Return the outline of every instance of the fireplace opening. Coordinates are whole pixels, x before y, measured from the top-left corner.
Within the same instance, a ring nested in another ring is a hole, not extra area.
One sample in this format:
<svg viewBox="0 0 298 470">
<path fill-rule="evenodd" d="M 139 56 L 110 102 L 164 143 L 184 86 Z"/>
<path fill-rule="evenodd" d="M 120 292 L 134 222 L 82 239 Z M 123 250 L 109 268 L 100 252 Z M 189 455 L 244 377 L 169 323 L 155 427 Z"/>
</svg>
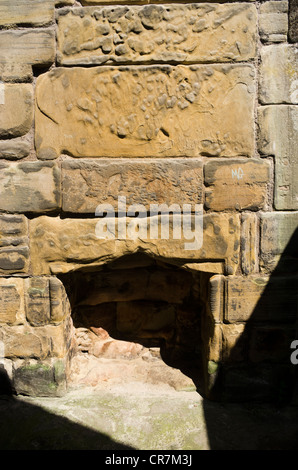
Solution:
<svg viewBox="0 0 298 470">
<path fill-rule="evenodd" d="M 65 287 L 71 306 L 73 329 L 73 348 L 70 371 L 70 381 L 71 385 L 100 386 L 126 384 L 160 385 L 178 390 L 196 390 L 200 393 L 203 377 L 204 335 L 202 331 L 203 318 L 205 314 L 206 302 L 202 293 L 210 274 L 186 269 L 137 253 L 124 257 L 93 270 L 87 268 L 59 276 Z"/>
</svg>

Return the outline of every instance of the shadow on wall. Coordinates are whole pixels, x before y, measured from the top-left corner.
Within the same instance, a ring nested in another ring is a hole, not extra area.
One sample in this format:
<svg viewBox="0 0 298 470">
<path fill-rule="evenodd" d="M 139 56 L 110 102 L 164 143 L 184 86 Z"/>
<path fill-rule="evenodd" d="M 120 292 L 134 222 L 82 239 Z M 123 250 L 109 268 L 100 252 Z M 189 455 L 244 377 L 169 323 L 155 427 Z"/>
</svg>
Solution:
<svg viewBox="0 0 298 470">
<path fill-rule="evenodd" d="M 0 369 L 0 385 L 2 396 L 0 393 L 0 450 L 116 450 L 133 450 L 133 448 L 114 441 L 104 434 L 78 424 L 63 417 L 53 414 L 38 406 L 25 402 L 21 399 L 15 396 L 9 379 L 4 369 Z"/>
<path fill-rule="evenodd" d="M 296 412 L 298 401 L 298 366 L 292 363 L 291 356 L 294 351 L 291 347 L 292 342 L 298 338 L 298 229 L 296 229 L 280 258 L 278 263 L 272 273 L 252 314 L 247 322 L 242 334 L 217 372 L 211 393 L 222 401 L 230 404 L 229 408 L 223 408 L 223 415 L 219 414 L 219 408 L 213 407 L 211 402 L 204 400 L 204 412 L 211 449 L 222 449 L 223 441 L 226 448 L 233 447 L 233 440 L 239 439 L 242 433 L 242 443 L 247 438 L 251 440 L 251 435 L 256 429 L 245 429 L 241 424 L 240 416 L 234 413 L 232 404 L 242 403 L 251 410 L 260 403 L 266 404 L 276 411 L 275 435 L 277 449 L 284 447 L 290 449 L 297 448 L 297 438 L 294 443 L 284 441 L 282 419 L 280 414 L 280 430 L 278 426 L 279 414 L 289 405 Z M 271 415 L 267 423 L 269 435 Z M 269 450 L 274 448 L 271 440 Z M 228 442 L 226 437 L 227 432 L 230 436 Z M 266 414 L 262 418 L 266 420 Z M 263 443 L 264 449 L 267 444 Z"/>
</svg>

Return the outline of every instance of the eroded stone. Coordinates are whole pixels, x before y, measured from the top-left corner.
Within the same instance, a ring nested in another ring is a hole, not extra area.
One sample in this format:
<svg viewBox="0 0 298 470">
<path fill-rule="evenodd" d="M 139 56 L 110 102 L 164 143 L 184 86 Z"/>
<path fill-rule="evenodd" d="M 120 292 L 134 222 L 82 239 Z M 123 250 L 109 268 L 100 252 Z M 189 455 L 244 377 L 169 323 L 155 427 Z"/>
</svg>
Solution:
<svg viewBox="0 0 298 470">
<path fill-rule="evenodd" d="M 40 159 L 52 158 L 64 152 L 76 157 L 151 157 L 212 155 L 213 156 L 252 156 L 254 149 L 254 67 L 250 65 L 179 66 L 149 66 L 112 68 L 108 67 L 57 69 L 38 77 L 36 92 L 36 148 Z"/>
<path fill-rule="evenodd" d="M 126 211 L 129 208 L 125 205 L 142 204 L 149 212 L 151 204 L 168 204 L 166 205 L 178 204 L 181 209 L 183 204 L 192 204 L 194 211 L 194 204 L 202 203 L 202 162 L 198 160 L 167 160 L 163 161 L 141 160 L 123 160 L 117 161 L 95 161 L 89 160 L 85 161 L 63 161 L 62 166 L 62 180 L 63 208 L 64 212 L 85 213 L 95 213 L 98 204 L 110 204 L 117 213 L 120 206 L 118 198 L 122 196 Z"/>
<path fill-rule="evenodd" d="M 162 63 L 176 62 L 180 63 L 245 61 L 254 57 L 256 49 L 256 13 L 255 6 L 248 3 L 223 4 L 210 4 L 124 6 L 95 8 L 65 9 L 58 14 L 58 61 L 63 65 L 94 65 L 104 63 L 144 63 L 153 62 Z"/>
<path fill-rule="evenodd" d="M 126 255 L 141 252 L 151 256 L 169 260 L 173 263 L 186 259 L 191 260 L 224 260 L 225 268 L 231 275 L 236 270 L 239 260 L 240 238 L 240 218 L 234 214 L 208 214 L 203 217 L 203 237 L 201 238 L 201 225 L 193 226 L 193 231 L 187 233 L 182 230 L 180 238 L 174 239 L 172 231 L 170 227 L 168 237 L 162 239 L 162 232 L 158 234 L 157 238 L 150 238 L 150 225 L 160 222 L 160 218 L 147 218 L 147 232 L 142 231 L 134 233 L 128 229 L 133 219 L 127 218 L 127 230 L 125 234 L 121 225 L 122 238 L 117 238 L 119 226 L 117 220 L 115 235 L 111 231 L 108 237 L 100 239 L 97 224 L 102 222 L 97 219 L 62 219 L 43 216 L 30 220 L 30 237 L 32 270 L 34 275 L 39 275 L 65 273 L 84 266 L 100 266 L 107 262 L 115 260 Z"/>
</svg>

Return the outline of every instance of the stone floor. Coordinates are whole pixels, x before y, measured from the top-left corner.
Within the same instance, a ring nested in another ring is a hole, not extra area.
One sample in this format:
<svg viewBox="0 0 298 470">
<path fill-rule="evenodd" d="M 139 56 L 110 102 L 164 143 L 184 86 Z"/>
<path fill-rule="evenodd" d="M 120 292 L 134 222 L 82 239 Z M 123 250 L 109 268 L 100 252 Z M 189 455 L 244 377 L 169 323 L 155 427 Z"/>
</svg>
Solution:
<svg viewBox="0 0 298 470">
<path fill-rule="evenodd" d="M 142 384 L 138 381 L 124 384 L 108 384 L 98 387 L 78 386 L 71 388 L 63 398 L 36 398 L 20 396 L 16 397 L 0 396 L 0 450 L 170 450 L 285 450 L 298 448 L 298 407 L 278 408 L 266 405 L 219 404 L 204 400 L 197 392 L 179 390 L 160 384 Z"/>
</svg>

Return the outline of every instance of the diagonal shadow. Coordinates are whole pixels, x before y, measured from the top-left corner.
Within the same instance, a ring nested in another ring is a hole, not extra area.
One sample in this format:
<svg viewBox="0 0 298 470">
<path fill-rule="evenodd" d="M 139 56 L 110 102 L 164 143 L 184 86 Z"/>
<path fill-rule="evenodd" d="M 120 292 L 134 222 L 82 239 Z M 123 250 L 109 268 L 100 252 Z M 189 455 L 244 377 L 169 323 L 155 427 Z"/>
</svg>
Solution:
<svg viewBox="0 0 298 470">
<path fill-rule="evenodd" d="M 9 379 L 5 371 L 0 369 L 0 450 L 113 450 L 117 451 L 128 450 L 134 450 L 132 447 L 116 442 L 106 435 L 49 412 L 38 406 L 26 403 L 15 396 Z"/>
<path fill-rule="evenodd" d="M 259 404 L 263 403 L 263 412 L 270 409 L 272 415 L 263 415 L 259 422 L 255 421 L 255 426 L 259 426 L 259 430 L 265 426 L 263 435 L 268 434 L 267 440 L 254 444 L 270 450 L 279 449 L 297 449 L 297 441 L 298 429 L 297 424 L 293 434 L 284 432 L 291 424 L 291 419 L 287 418 L 287 412 L 289 405 L 294 421 L 298 416 L 298 366 L 293 365 L 290 359 L 292 353 L 291 344 L 298 336 L 298 229 L 296 229 L 282 254 L 263 291 L 261 296 L 240 337 L 219 369 L 212 390 L 214 396 L 224 403 L 235 404 L 228 407 L 221 405 L 216 406 L 208 400 L 204 400 L 204 412 L 211 449 L 222 449 L 233 448 L 240 449 L 246 448 L 248 442 L 252 443 L 252 433 L 257 432 L 258 428 L 241 426 L 241 420 L 247 412 L 256 412 Z M 242 415 L 237 412 L 237 404 L 242 403 Z M 225 418 L 220 420 L 219 413 L 225 413 Z M 239 355 L 245 360 L 239 361 Z"/>
</svg>

